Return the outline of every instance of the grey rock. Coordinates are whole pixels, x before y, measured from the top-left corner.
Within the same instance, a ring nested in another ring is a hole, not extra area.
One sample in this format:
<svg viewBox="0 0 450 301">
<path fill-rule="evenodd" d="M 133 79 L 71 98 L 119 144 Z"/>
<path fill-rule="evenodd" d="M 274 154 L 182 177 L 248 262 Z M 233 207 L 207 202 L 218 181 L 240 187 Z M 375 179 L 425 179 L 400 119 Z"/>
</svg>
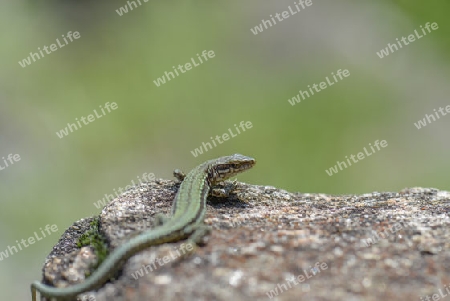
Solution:
<svg viewBox="0 0 450 301">
<path fill-rule="evenodd" d="M 128 260 L 120 274 L 97 291 L 85 294 L 78 300 L 112 301 L 217 300 L 223 301 L 260 300 L 359 300 L 376 301 L 418 300 L 434 294 L 450 294 L 450 230 L 450 192 L 429 188 L 411 188 L 396 192 L 376 192 L 359 195 L 332 196 L 324 194 L 292 193 L 269 186 L 257 186 L 237 182 L 235 189 L 228 199 L 210 198 L 205 223 L 211 226 L 213 230 L 203 246 L 197 247 L 193 254 L 185 254 L 186 241 L 156 246 L 138 253 Z M 126 242 L 129 237 L 152 227 L 154 214 L 162 212 L 168 214 L 179 184 L 172 181 L 158 179 L 132 188 L 105 206 L 100 215 L 100 229 L 111 249 Z M 90 247 L 78 248 L 75 241 L 89 228 L 92 217 L 77 222 L 65 232 L 48 257 L 44 267 L 44 282 L 61 287 L 83 281 L 98 258 Z"/>
</svg>

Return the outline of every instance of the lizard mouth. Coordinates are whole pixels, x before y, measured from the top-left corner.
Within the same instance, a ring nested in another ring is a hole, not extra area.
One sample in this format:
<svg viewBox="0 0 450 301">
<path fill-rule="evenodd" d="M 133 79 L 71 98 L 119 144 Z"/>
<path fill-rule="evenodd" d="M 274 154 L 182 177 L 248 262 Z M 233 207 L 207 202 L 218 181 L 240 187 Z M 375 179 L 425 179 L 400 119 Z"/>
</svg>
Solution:
<svg viewBox="0 0 450 301">
<path fill-rule="evenodd" d="M 242 166 L 241 165 L 239 169 L 242 170 L 246 170 L 252 168 L 255 164 L 256 163 L 254 160 L 253 162 L 244 164 Z"/>
<path fill-rule="evenodd" d="M 248 161 L 250 162 L 243 163 L 232 167 L 236 172 L 240 172 L 245 171 L 253 167 L 254 166 L 256 162 L 254 161 Z"/>
</svg>

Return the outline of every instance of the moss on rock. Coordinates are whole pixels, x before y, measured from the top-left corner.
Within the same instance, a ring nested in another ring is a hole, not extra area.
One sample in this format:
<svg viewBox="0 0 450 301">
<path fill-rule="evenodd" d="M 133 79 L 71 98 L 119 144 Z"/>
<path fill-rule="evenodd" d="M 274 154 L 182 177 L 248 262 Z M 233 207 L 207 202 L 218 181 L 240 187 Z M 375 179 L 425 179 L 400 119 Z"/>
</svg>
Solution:
<svg viewBox="0 0 450 301">
<path fill-rule="evenodd" d="M 92 267 L 92 270 L 95 270 L 105 259 L 108 255 L 109 252 L 107 243 L 105 238 L 100 232 L 99 228 L 100 224 L 100 217 L 95 217 L 93 221 L 91 221 L 89 230 L 84 233 L 80 237 L 77 242 L 77 247 L 90 246 L 94 249 L 95 254 L 96 254 L 98 259 L 96 265 Z M 86 277 L 87 276 L 91 273 L 87 273 Z"/>
</svg>

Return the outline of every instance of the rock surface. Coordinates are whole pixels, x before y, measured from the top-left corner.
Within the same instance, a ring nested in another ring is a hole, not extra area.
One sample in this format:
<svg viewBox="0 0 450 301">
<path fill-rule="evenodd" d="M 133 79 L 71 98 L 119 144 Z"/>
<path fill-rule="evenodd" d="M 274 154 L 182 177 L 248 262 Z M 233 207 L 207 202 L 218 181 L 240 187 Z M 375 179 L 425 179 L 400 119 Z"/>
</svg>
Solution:
<svg viewBox="0 0 450 301">
<path fill-rule="evenodd" d="M 184 251 L 192 247 L 184 241 L 153 247 L 138 253 L 128 261 L 116 279 L 104 285 L 100 290 L 79 296 L 79 300 L 101 301 L 202 300 L 238 301 L 245 300 L 341 300 L 350 301 L 439 300 L 450 294 L 450 233 L 449 228 L 450 192 L 421 188 L 405 189 L 397 193 L 383 192 L 336 196 L 321 194 L 291 193 L 268 186 L 256 186 L 237 182 L 235 189 L 227 199 L 210 198 L 205 221 L 213 230 L 206 240 L 205 245 L 197 248 L 190 256 Z M 172 201 L 179 185 L 172 181 L 158 179 L 132 188 L 106 205 L 100 216 L 100 230 L 112 248 L 126 242 L 128 236 L 152 227 L 155 213 L 170 213 Z M 47 259 L 44 269 L 44 282 L 57 286 L 67 286 L 84 280 L 90 266 L 98 260 L 90 247 L 77 248 L 76 241 L 89 228 L 92 218 L 78 221 L 66 231 Z"/>
</svg>

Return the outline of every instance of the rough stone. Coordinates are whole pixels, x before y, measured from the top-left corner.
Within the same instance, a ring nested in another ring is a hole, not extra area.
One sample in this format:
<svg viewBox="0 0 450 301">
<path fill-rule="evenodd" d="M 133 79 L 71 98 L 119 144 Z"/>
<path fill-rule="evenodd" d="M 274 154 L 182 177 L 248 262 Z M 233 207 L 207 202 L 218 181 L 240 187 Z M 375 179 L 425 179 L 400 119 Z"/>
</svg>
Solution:
<svg viewBox="0 0 450 301">
<path fill-rule="evenodd" d="M 196 248 L 192 254 L 184 254 L 187 247 L 186 241 L 152 247 L 137 254 L 130 258 L 117 278 L 96 291 L 83 295 L 79 300 L 111 301 L 188 300 L 196 301 L 223 300 L 315 300 L 376 301 L 419 300 L 435 294 L 450 294 L 450 233 L 449 228 L 450 192 L 428 188 L 411 188 L 396 192 L 375 192 L 358 195 L 333 196 L 324 194 L 292 193 L 269 186 L 257 186 L 237 182 L 231 197 L 224 199 L 210 197 L 205 221 L 213 230 L 203 245 Z M 105 206 L 100 215 L 100 229 L 112 249 L 126 242 L 129 237 L 152 227 L 155 213 L 170 213 L 172 201 L 179 185 L 172 181 L 159 179 L 132 188 Z M 47 259 L 44 268 L 44 282 L 57 286 L 66 286 L 84 280 L 84 275 L 89 273 L 89 265 L 96 262 L 95 255 L 90 248 L 77 249 L 76 241 L 89 227 L 92 218 L 78 221 L 66 231 Z"/>
</svg>

